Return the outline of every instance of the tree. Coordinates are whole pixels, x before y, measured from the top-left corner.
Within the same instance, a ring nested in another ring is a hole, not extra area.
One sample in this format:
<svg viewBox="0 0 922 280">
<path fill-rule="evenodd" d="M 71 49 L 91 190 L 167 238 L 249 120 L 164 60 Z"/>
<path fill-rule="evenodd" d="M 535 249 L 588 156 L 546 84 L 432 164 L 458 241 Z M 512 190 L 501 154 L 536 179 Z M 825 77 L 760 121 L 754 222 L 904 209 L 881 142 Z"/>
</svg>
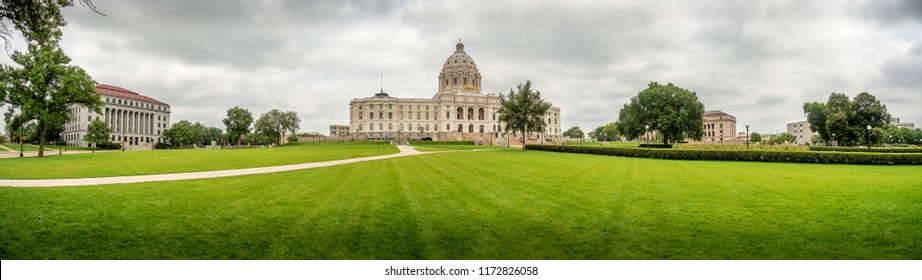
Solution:
<svg viewBox="0 0 922 280">
<path fill-rule="evenodd" d="M 603 126 L 597 127 L 593 132 L 594 137 L 598 141 L 613 141 L 621 138 L 618 131 L 618 127 L 616 122 L 612 122 Z"/>
<path fill-rule="evenodd" d="M 662 133 L 663 144 L 668 144 L 670 139 L 674 141 L 685 138 L 700 140 L 704 133 L 703 128 L 703 119 L 704 105 L 698 101 L 696 93 L 676 86 L 671 83 L 664 85 L 652 81 L 645 90 L 639 92 L 637 96 L 631 98 L 631 103 L 625 104 L 619 113 L 618 128 L 621 134 L 630 138 L 636 138 L 649 131 L 657 131 Z"/>
<path fill-rule="evenodd" d="M 239 147 L 245 135 L 250 134 L 250 127 L 253 122 L 253 115 L 246 109 L 236 106 L 227 110 L 227 117 L 223 120 L 229 139 L 234 139 Z"/>
<path fill-rule="evenodd" d="M 297 117 L 297 113 L 293 111 L 284 111 L 284 112 L 274 109 L 261 115 L 254 126 L 255 133 L 259 135 L 260 139 L 264 139 L 263 144 L 274 143 L 277 145 L 281 145 L 281 141 L 285 134 L 294 134 L 299 128 L 300 119 Z"/>
<path fill-rule="evenodd" d="M 530 80 L 527 80 L 525 84 L 519 84 L 514 92 L 511 88 L 508 95 L 504 95 L 500 94 L 500 100 L 501 106 L 498 111 L 500 115 L 500 121 L 506 123 L 507 130 L 521 132 L 522 136 L 522 150 L 525 150 L 526 138 L 527 133 L 543 131 L 546 125 L 544 116 L 553 104 L 542 100 L 540 91 L 532 90 Z"/>
<path fill-rule="evenodd" d="M 762 141 L 762 139 L 761 134 L 757 132 L 754 132 L 750 134 L 750 142 L 753 143 L 758 143 Z"/>
<path fill-rule="evenodd" d="M 859 145 L 861 143 L 868 143 L 868 136 L 872 142 L 881 142 L 887 134 L 886 132 L 890 117 L 886 109 L 873 95 L 865 92 L 860 93 L 851 101 L 846 94 L 833 92 L 825 104 L 815 102 L 804 104 L 804 110 L 812 130 L 820 134 L 824 141 L 834 141 L 847 146 Z M 869 125 L 872 131 L 866 130 Z"/>
<path fill-rule="evenodd" d="M 61 8 L 72 6 L 75 1 L 71 0 L 5 0 L 0 2 L 0 37 L 3 37 L 8 50 L 12 36 L 12 32 L 6 24 L 8 20 L 16 29 L 20 30 L 27 41 L 37 42 L 42 45 L 56 45 L 62 35 L 61 27 L 66 26 L 66 23 L 61 12 Z M 91 0 L 80 0 L 81 5 L 88 7 L 97 13 L 101 15 Z"/>
<path fill-rule="evenodd" d="M 796 137 L 792 134 L 786 132 L 782 133 L 781 133 L 771 140 L 776 144 L 779 144 L 792 143 L 796 141 Z"/>
<path fill-rule="evenodd" d="M 194 127 L 192 123 L 186 120 L 183 120 L 173 124 L 170 128 L 163 131 L 164 139 L 172 146 L 177 146 L 181 148 L 184 146 L 194 144 Z"/>
<path fill-rule="evenodd" d="M 825 103 L 813 102 L 811 103 L 805 103 L 803 107 L 804 112 L 807 116 L 807 121 L 810 126 L 810 130 L 813 131 L 819 135 L 820 139 L 828 143 L 832 139 L 828 132 L 826 128 L 827 117 L 826 116 Z"/>
<path fill-rule="evenodd" d="M 36 120 L 40 137 L 39 157 L 43 156 L 47 133 L 57 127 L 61 126 L 69 120 L 69 107 L 73 105 L 80 105 L 101 114 L 102 102 L 100 96 L 95 90 L 96 83 L 81 67 L 68 65 L 71 60 L 60 48 L 30 44 L 27 53 L 17 51 L 12 54 L 11 59 L 24 68 L 18 69 L 5 65 L 0 70 L 0 91 L 4 98 L 3 103 L 14 105 L 8 109 L 7 118 L 14 113 L 14 107 L 19 109 L 20 116 L 27 120 Z"/>
<path fill-rule="evenodd" d="M 207 145 L 210 145 L 211 142 L 214 141 L 222 145 L 223 145 L 223 133 L 221 129 L 216 127 L 208 127 L 205 134 L 206 138 Z"/>
<path fill-rule="evenodd" d="M 111 133 L 111 129 L 106 122 L 96 119 L 91 122 L 88 127 L 86 136 L 84 134 L 84 140 L 90 143 L 94 143 L 93 148 L 98 148 L 98 143 L 105 142 L 109 140 L 109 134 Z M 95 150 L 92 151 L 95 153 Z"/>
<path fill-rule="evenodd" d="M 574 126 L 562 133 L 562 136 L 572 138 L 576 138 L 580 139 L 584 137 L 584 133 L 583 132 L 579 127 L 580 126 Z"/>
</svg>

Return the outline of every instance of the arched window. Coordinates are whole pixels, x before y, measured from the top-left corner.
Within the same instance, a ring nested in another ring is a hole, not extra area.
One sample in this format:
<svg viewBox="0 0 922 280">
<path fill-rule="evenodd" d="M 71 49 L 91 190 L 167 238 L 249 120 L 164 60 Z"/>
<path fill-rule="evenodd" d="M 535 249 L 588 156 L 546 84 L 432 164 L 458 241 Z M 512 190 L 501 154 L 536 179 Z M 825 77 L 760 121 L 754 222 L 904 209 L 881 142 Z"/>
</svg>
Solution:
<svg viewBox="0 0 922 280">
<path fill-rule="evenodd" d="M 389 131 L 393 130 L 393 126 L 392 123 L 389 123 L 388 126 L 388 131 Z"/>
<path fill-rule="evenodd" d="M 428 124 L 426 124 L 426 131 L 429 131 L 430 129 L 430 125 Z"/>
<path fill-rule="evenodd" d="M 450 131 L 450 124 L 446 124 L 446 131 Z"/>
<path fill-rule="evenodd" d="M 400 124 L 399 126 L 399 130 L 404 130 L 404 124 Z"/>
<path fill-rule="evenodd" d="M 456 131 L 460 132 L 463 132 L 463 128 L 462 124 L 458 124 L 458 130 Z"/>
<path fill-rule="evenodd" d="M 466 85 L 467 85 L 467 78 L 463 78 L 463 84 Z"/>
<path fill-rule="evenodd" d="M 459 119 L 463 120 L 463 111 L 464 111 L 462 107 L 458 107 L 457 110 L 456 118 Z"/>
<path fill-rule="evenodd" d="M 470 124 L 469 127 L 469 132 L 472 133 L 474 132 L 474 128 L 473 124 Z"/>
<path fill-rule="evenodd" d="M 450 111 L 446 111 L 446 120 L 449 120 L 450 118 Z"/>
<path fill-rule="evenodd" d="M 478 119 L 481 120 L 485 120 L 485 110 L 483 108 L 479 108 Z"/>
<path fill-rule="evenodd" d="M 483 133 L 484 131 L 484 125 L 480 125 L 480 132 Z"/>
<path fill-rule="evenodd" d="M 473 120 L 474 116 L 474 111 L 472 107 L 469 107 L 468 110 L 468 118 L 469 120 Z"/>
</svg>

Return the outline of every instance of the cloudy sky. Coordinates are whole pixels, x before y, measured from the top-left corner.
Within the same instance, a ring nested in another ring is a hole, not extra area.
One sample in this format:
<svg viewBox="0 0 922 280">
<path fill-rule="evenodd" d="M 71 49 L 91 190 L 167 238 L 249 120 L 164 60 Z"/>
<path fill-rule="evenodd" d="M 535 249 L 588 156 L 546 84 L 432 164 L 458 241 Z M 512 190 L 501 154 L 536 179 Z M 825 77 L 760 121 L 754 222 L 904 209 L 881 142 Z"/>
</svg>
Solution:
<svg viewBox="0 0 922 280">
<path fill-rule="evenodd" d="M 546 99 L 562 109 L 563 127 L 580 126 L 586 130 L 616 120 L 619 109 L 651 81 L 668 82 L 695 91 L 707 110 L 722 110 L 737 117 L 740 132 L 747 123 L 757 132 L 785 131 L 785 123 L 803 120 L 802 103 L 825 100 L 831 92 L 843 92 L 852 97 L 863 90 L 877 96 L 897 118 L 922 125 L 922 1 L 422 1 L 157 1 L 93 0 L 103 17 L 80 5 L 64 9 L 69 26 L 65 28 L 62 48 L 99 83 L 123 87 L 171 104 L 173 121 L 188 120 L 219 128 L 228 108 L 235 106 L 247 107 L 256 117 L 272 108 L 297 111 L 302 121 L 301 130 L 327 133 L 329 124 L 348 124 L 348 102 L 353 98 L 370 96 L 379 90 L 381 72 L 384 76 L 384 90 L 396 97 L 428 98 L 435 94 L 441 65 L 452 52 L 459 37 L 464 41 L 467 53 L 476 61 L 483 78 L 483 91 L 503 93 L 529 78 Z M 24 42 L 15 41 L 12 49 L 25 49 Z M 5 55 L 0 61 L 11 64 Z"/>
</svg>

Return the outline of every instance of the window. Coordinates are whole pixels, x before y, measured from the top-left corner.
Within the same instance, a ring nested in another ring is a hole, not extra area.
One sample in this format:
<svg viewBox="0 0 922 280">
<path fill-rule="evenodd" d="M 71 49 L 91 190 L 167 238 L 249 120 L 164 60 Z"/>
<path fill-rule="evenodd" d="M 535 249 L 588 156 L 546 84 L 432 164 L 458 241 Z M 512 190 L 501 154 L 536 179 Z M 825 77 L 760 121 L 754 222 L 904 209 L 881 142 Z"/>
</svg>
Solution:
<svg viewBox="0 0 922 280">
<path fill-rule="evenodd" d="M 363 105 L 359 105 L 358 108 L 360 110 L 364 109 L 363 108 Z"/>
<path fill-rule="evenodd" d="M 421 112 L 417 112 L 416 117 L 418 120 L 421 119 Z"/>
<path fill-rule="evenodd" d="M 463 78 L 463 84 L 466 85 L 467 85 L 467 78 Z"/>
<path fill-rule="evenodd" d="M 393 119 L 393 114 L 392 112 L 388 112 L 388 119 Z"/>
<path fill-rule="evenodd" d="M 450 124 L 446 124 L 446 130 L 450 130 Z"/>
<path fill-rule="evenodd" d="M 430 110 L 430 108 L 428 104 L 426 107 L 426 110 Z"/>
<path fill-rule="evenodd" d="M 404 124 L 400 124 L 399 126 L 399 130 L 404 130 Z"/>
<path fill-rule="evenodd" d="M 450 118 L 450 112 L 448 111 L 446 111 L 446 120 L 449 120 Z"/>
<path fill-rule="evenodd" d="M 426 124 L 426 131 L 429 131 L 430 129 L 430 125 L 428 124 Z"/>
<path fill-rule="evenodd" d="M 419 105 L 418 104 L 416 109 L 419 110 L 421 109 L 421 106 Z"/>
<path fill-rule="evenodd" d="M 495 121 L 496 119 L 496 114 L 493 114 L 492 116 L 492 120 Z"/>
<path fill-rule="evenodd" d="M 363 129 L 363 124 L 359 124 L 358 129 L 358 131 L 362 131 Z"/>
<path fill-rule="evenodd" d="M 388 109 L 392 109 L 392 104 L 388 104 Z"/>
<path fill-rule="evenodd" d="M 369 119 L 374 119 L 374 112 L 369 112 Z"/>
<path fill-rule="evenodd" d="M 425 116 L 426 120 L 429 120 L 430 116 L 430 113 L 428 112 L 426 112 Z"/>
<path fill-rule="evenodd" d="M 444 85 L 447 86 L 448 86 L 448 79 L 446 78 L 444 82 Z"/>
<path fill-rule="evenodd" d="M 401 111 L 399 117 L 400 119 L 404 119 L 404 112 Z"/>
<path fill-rule="evenodd" d="M 379 130 L 383 130 L 382 131 L 384 130 L 383 125 L 383 123 L 379 123 Z"/>
<path fill-rule="evenodd" d="M 381 109 L 383 109 L 383 104 L 378 104 L 378 108 Z"/>
<path fill-rule="evenodd" d="M 377 112 L 379 113 L 378 115 L 379 119 L 383 119 L 383 112 L 381 111 Z"/>
<path fill-rule="evenodd" d="M 453 78 L 453 84 L 456 85 L 458 84 L 458 80 L 455 76 L 455 78 Z"/>
<path fill-rule="evenodd" d="M 364 112 L 360 111 L 359 114 L 359 116 L 358 116 L 360 120 L 363 119 Z M 158 119 L 159 121 L 159 116 Z"/>
<path fill-rule="evenodd" d="M 92 121 L 92 117 L 91 116 L 87 116 L 87 121 L 90 122 Z"/>
<path fill-rule="evenodd" d="M 388 131 L 393 130 L 393 126 L 392 123 L 389 123 L 388 126 Z"/>
</svg>

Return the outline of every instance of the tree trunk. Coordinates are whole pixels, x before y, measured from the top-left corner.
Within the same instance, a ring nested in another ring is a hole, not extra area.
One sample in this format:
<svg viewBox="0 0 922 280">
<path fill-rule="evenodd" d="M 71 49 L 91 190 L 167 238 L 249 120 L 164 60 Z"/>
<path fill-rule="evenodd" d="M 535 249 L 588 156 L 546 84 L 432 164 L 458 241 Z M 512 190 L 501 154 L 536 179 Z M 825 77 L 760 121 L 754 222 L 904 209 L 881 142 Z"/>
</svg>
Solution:
<svg viewBox="0 0 922 280">
<path fill-rule="evenodd" d="M 664 134 L 663 142 L 664 146 L 667 145 L 668 145 L 668 137 Z"/>
<path fill-rule="evenodd" d="M 38 157 L 43 157 L 44 152 L 45 142 L 46 127 L 42 121 L 39 121 L 39 122 L 40 144 L 38 155 Z"/>
<path fill-rule="evenodd" d="M 523 152 L 525 150 L 525 146 L 527 142 L 526 141 L 526 129 L 523 129 L 522 132 L 522 148 Z"/>
</svg>

